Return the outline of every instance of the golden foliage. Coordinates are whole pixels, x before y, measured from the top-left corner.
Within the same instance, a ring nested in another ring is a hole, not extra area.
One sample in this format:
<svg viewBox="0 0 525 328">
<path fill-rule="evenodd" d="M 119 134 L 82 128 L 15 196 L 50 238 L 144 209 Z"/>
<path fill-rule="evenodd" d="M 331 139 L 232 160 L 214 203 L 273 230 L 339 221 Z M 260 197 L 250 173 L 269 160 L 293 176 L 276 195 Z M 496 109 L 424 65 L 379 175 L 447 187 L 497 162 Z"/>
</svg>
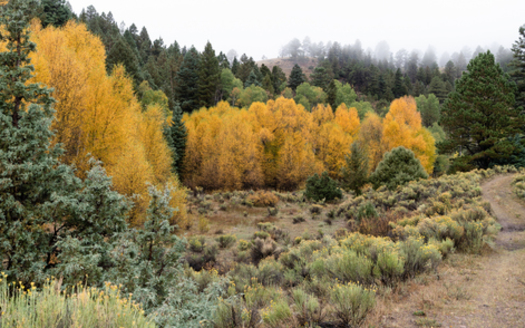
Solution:
<svg viewBox="0 0 525 328">
<path fill-rule="evenodd" d="M 248 121 L 252 121 L 247 110 L 239 110 L 230 106 L 227 102 L 221 102 L 215 107 L 194 112 L 191 116 L 185 115 L 183 119 L 188 130 L 187 148 L 185 162 L 185 183 L 191 187 L 200 186 L 207 190 L 222 189 L 231 190 L 245 188 L 256 188 L 263 185 L 263 177 L 261 164 L 262 156 L 259 133 L 255 133 Z"/>
<path fill-rule="evenodd" d="M 427 172 L 431 174 L 433 170 L 433 166 L 435 159 L 435 142 L 432 136 L 421 124 L 421 118 L 420 114 L 417 110 L 416 103 L 413 97 L 406 96 L 393 101 L 387 114 L 383 122 L 383 133 L 382 142 L 388 151 L 399 146 L 403 146 L 413 151 Z"/>
<path fill-rule="evenodd" d="M 83 177 L 89 166 L 88 162 L 90 155 L 103 162 L 109 175 L 113 176 L 114 188 L 121 193 L 134 198 L 135 204 L 131 218 L 133 223 L 139 224 L 143 221 L 149 198 L 147 191 L 147 182 L 156 185 L 169 183 L 173 186 L 172 197 L 172 205 L 179 210 L 174 217 L 174 223 L 184 226 L 186 218 L 185 201 L 185 191 L 171 172 L 172 159 L 171 152 L 163 137 L 163 126 L 166 121 L 165 113 L 160 105 L 152 104 L 143 112 L 134 94 L 133 85 L 122 66 L 114 67 L 111 76 L 107 76 L 105 65 L 105 49 L 100 39 L 87 31 L 86 26 L 71 21 L 61 28 L 49 27 L 43 30 L 36 22 L 32 24 L 32 41 L 37 44 L 37 51 L 31 55 L 35 70 L 35 76 L 32 82 L 40 82 L 54 88 L 53 97 L 58 101 L 55 105 L 56 117 L 53 127 L 56 131 L 54 143 L 61 143 L 66 151 L 62 160 L 77 167 L 79 176 Z"/>
<path fill-rule="evenodd" d="M 358 134 L 360 126 L 360 122 L 358 114 L 357 109 L 353 107 L 348 109 L 344 103 L 337 108 L 335 115 L 335 122 L 340 125 L 344 132 L 350 134 L 353 138 Z"/>
<path fill-rule="evenodd" d="M 383 127 L 381 119 L 377 114 L 369 112 L 367 113 L 359 131 L 358 138 L 362 144 L 366 145 L 367 152 L 369 157 L 369 172 L 373 172 L 376 168 L 379 163 L 382 159 L 383 155 L 386 151 L 384 144 L 382 143 L 383 137 Z"/>
</svg>

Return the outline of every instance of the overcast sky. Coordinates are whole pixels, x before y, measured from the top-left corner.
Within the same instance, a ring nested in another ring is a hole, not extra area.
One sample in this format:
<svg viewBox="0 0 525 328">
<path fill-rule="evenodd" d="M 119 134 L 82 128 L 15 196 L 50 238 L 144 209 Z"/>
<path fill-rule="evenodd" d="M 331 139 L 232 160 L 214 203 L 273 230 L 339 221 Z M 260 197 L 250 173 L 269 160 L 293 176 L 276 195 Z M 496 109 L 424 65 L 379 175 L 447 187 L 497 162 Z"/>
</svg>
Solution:
<svg viewBox="0 0 525 328">
<path fill-rule="evenodd" d="M 479 45 L 485 48 L 499 44 L 509 49 L 518 36 L 518 28 L 525 23 L 525 0 L 443 0 L 439 1 L 417 0 L 380 1 L 376 0 L 346 1 L 323 0 L 319 1 L 304 0 L 300 1 L 273 0 L 259 1 L 231 0 L 227 1 L 211 0 L 158 0 L 140 1 L 118 0 L 68 0 L 77 14 L 89 5 L 93 5 L 99 13 L 111 11 L 117 23 L 124 22 L 128 26 L 134 23 L 140 29 L 145 25 L 152 40 L 161 37 L 167 45 L 175 40 L 182 46 L 194 45 L 201 52 L 209 39 L 217 53 L 221 51 L 226 53 L 234 48 L 240 56 L 243 52 L 259 61 L 263 55 L 269 58 L 277 57 L 281 47 L 296 37 L 302 41 L 306 35 L 314 42 L 336 41 L 342 44 L 354 44 L 356 38 L 360 40 L 364 49 L 374 49 L 378 42 L 386 40 L 393 54 L 402 47 L 408 50 L 419 49 L 424 52 L 430 44 L 435 47 L 439 56 L 444 51 L 452 53 L 467 45 L 472 51 Z"/>
</svg>

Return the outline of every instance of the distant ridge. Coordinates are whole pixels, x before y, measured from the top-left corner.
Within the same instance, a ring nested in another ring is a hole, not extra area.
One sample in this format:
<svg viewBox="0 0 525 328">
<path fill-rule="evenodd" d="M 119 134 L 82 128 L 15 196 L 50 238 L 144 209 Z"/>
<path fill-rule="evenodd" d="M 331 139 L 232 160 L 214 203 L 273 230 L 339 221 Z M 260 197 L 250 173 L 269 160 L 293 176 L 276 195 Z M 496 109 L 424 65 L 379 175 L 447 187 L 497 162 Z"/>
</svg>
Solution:
<svg viewBox="0 0 525 328">
<path fill-rule="evenodd" d="M 287 77 L 289 77 L 293 67 L 296 63 L 300 66 L 304 74 L 309 78 L 314 69 L 318 63 L 318 59 L 311 57 L 303 57 L 299 58 L 278 58 L 261 60 L 256 62 L 259 67 L 263 64 L 267 66 L 271 71 L 274 66 L 279 66 L 283 70 Z"/>
</svg>

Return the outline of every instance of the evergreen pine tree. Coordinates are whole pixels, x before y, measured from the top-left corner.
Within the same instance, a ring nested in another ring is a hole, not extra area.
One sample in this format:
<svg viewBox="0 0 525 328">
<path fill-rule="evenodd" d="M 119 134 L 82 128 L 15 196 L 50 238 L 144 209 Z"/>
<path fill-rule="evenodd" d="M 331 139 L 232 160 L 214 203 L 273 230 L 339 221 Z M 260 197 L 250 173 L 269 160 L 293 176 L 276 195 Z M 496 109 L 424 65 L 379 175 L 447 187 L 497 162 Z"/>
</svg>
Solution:
<svg viewBox="0 0 525 328">
<path fill-rule="evenodd" d="M 368 172 L 369 168 L 368 161 L 368 156 L 366 149 L 364 145 L 358 142 L 354 142 L 351 146 L 351 152 L 350 156 L 345 156 L 346 164 L 342 170 L 342 185 L 345 190 L 350 190 L 354 191 L 357 195 L 361 195 L 361 189 L 368 181 Z"/>
<path fill-rule="evenodd" d="M 519 32 L 520 36 L 518 40 L 514 44 L 512 48 L 514 58 L 511 64 L 512 69 L 511 74 L 512 79 L 516 83 L 517 87 L 516 96 L 516 105 L 525 109 L 525 25 L 519 28 Z"/>
<path fill-rule="evenodd" d="M 337 92 L 337 87 L 336 83 L 334 79 L 332 79 L 327 88 L 327 102 L 332 108 L 335 113 L 336 108 Z"/>
<path fill-rule="evenodd" d="M 383 185 L 392 190 L 399 186 L 414 180 L 424 179 L 428 178 L 428 174 L 426 172 L 419 159 L 417 159 L 412 151 L 402 146 L 399 146 L 384 154 L 383 158 L 375 170 L 370 176 L 370 181 L 373 185 L 375 189 Z"/>
<path fill-rule="evenodd" d="M 260 70 L 261 73 L 263 77 L 263 80 L 265 76 L 269 75 L 271 80 L 272 76 L 272 73 L 270 69 L 264 64 L 262 64 Z"/>
<path fill-rule="evenodd" d="M 40 3 L 40 9 L 41 11 L 39 17 L 44 28 L 50 25 L 57 27 L 63 26 L 69 20 L 73 18 L 73 14 L 68 6 L 64 0 L 42 0 Z"/>
<path fill-rule="evenodd" d="M 306 79 L 301 68 L 297 63 L 293 67 L 288 80 L 288 86 L 295 92 L 296 88 L 304 82 L 306 81 Z"/>
<path fill-rule="evenodd" d="M 235 77 L 237 77 L 237 76 L 240 66 L 239 62 L 235 56 L 232 62 L 231 70 Z"/>
<path fill-rule="evenodd" d="M 272 69 L 272 81 L 275 94 L 279 94 L 285 89 L 281 86 L 288 80 L 286 80 L 286 76 L 282 69 L 279 66 L 275 65 Z"/>
<path fill-rule="evenodd" d="M 180 105 L 176 103 L 173 110 L 172 120 L 171 125 L 167 126 L 166 127 L 164 132 L 169 146 L 171 147 L 173 155 L 173 170 L 178 174 L 180 180 L 182 173 L 182 166 L 185 154 L 186 146 L 187 135 L 187 131 L 183 121 L 182 122 L 183 113 Z"/>
<path fill-rule="evenodd" d="M 433 77 L 429 85 L 428 84 L 427 92 L 430 94 L 434 94 L 438 99 L 440 104 L 442 104 L 446 99 L 449 92 L 448 92 L 446 83 L 438 76 L 434 76 L 436 77 Z"/>
<path fill-rule="evenodd" d="M 220 80 L 220 75 L 219 62 L 217 58 L 210 42 L 207 42 L 204 51 L 201 56 L 200 62 L 198 87 L 199 97 L 199 107 L 212 107 L 217 101 L 217 97 L 220 86 L 219 84 Z"/>
<path fill-rule="evenodd" d="M 457 70 L 455 66 L 453 61 L 449 60 L 446 64 L 443 75 L 444 74 L 446 76 L 446 80 L 451 84 L 453 85 L 455 80 L 457 77 Z"/>
<path fill-rule="evenodd" d="M 123 64 L 127 72 L 134 80 L 137 86 L 141 79 L 139 64 L 138 59 L 135 54 L 135 53 L 123 37 L 119 37 L 118 41 L 115 44 L 111 49 L 107 55 L 106 60 L 106 67 L 108 72 L 110 73 L 114 66 L 118 64 Z"/>
<path fill-rule="evenodd" d="M 440 123 L 448 134 L 448 139 L 437 145 L 441 152 L 450 153 L 459 151 L 460 155 L 456 161 L 456 168 L 461 169 L 468 169 L 474 166 L 486 169 L 493 160 L 506 157 L 512 152 L 514 147 L 506 138 L 523 132 L 525 120 L 519 109 L 515 108 L 515 94 L 516 86 L 495 62 L 494 56 L 488 51 L 471 60 L 467 67 L 468 71 L 463 73 L 462 77 L 456 81 L 456 91 L 450 93 L 442 109 Z"/>
<path fill-rule="evenodd" d="M 325 91 L 327 90 L 331 80 L 332 80 L 331 77 L 325 67 L 319 66 L 314 69 L 314 71 L 310 77 L 311 81 L 311 84 L 314 86 L 320 87 Z"/>
<path fill-rule="evenodd" d="M 259 82 L 257 77 L 254 71 L 252 70 L 245 83 L 244 82 L 244 87 L 247 88 L 252 85 L 259 86 L 259 87 L 263 85 Z"/>
<path fill-rule="evenodd" d="M 407 94 L 407 90 L 405 88 L 402 74 L 400 69 L 398 68 L 395 74 L 395 79 L 393 91 L 395 97 L 398 98 L 403 96 Z"/>
<path fill-rule="evenodd" d="M 177 73 L 176 79 L 177 85 L 175 89 L 176 95 L 176 99 L 180 102 L 180 106 L 183 112 L 191 112 L 194 110 L 199 108 L 199 97 L 198 93 L 199 87 L 198 82 L 199 84 L 199 55 L 197 51 L 194 47 L 191 47 L 184 57 L 181 67 Z"/>
<path fill-rule="evenodd" d="M 230 64 L 226 55 L 221 51 L 217 57 L 219 65 L 220 70 L 225 69 L 230 69 Z"/>
<path fill-rule="evenodd" d="M 270 95 L 272 95 L 274 94 L 274 90 L 271 78 L 271 75 L 265 75 L 264 79 L 263 80 L 262 85 L 263 89 L 267 91 Z"/>
</svg>

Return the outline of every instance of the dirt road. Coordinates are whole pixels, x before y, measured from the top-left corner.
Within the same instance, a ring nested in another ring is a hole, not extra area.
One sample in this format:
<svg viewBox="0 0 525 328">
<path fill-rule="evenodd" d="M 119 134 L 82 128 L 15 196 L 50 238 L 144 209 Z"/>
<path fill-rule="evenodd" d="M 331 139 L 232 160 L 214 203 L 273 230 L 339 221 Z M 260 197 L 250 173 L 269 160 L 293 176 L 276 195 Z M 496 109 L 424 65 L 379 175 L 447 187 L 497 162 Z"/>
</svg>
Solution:
<svg viewBox="0 0 525 328">
<path fill-rule="evenodd" d="M 513 194 L 511 190 L 512 175 L 500 175 L 482 183 L 482 197 L 490 202 L 494 216 L 503 228 L 498 235 L 493 249 L 480 256 L 457 254 L 446 262 L 440 270 L 439 279 L 429 279 L 428 283 L 412 287 L 408 296 L 383 313 L 380 327 L 443 327 L 466 328 L 525 328 L 525 206 Z M 421 310 L 426 315 L 419 317 L 414 314 Z M 406 289 L 411 289 L 409 284 Z"/>
</svg>

